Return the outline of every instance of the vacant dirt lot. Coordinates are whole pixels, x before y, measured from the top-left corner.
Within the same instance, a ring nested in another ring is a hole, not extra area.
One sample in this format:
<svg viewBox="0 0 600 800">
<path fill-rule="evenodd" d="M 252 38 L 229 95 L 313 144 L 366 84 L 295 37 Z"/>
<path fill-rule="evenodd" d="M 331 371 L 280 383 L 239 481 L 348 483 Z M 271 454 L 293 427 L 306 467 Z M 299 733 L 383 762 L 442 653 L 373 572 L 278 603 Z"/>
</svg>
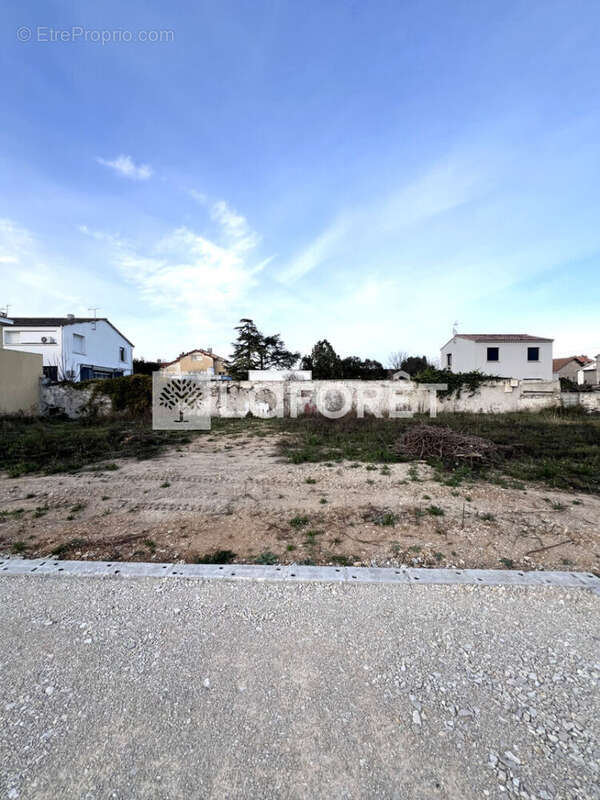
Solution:
<svg viewBox="0 0 600 800">
<path fill-rule="evenodd" d="M 393 464 L 383 467 L 370 464 L 289 464 L 277 451 L 278 434 L 259 437 L 209 433 L 178 449 L 149 461 L 120 460 L 112 471 L 0 479 L 0 551 L 34 557 L 56 554 L 63 558 L 188 561 L 214 557 L 215 551 L 225 551 L 216 560 L 384 565 L 397 564 L 500 568 L 600 570 L 600 497 L 552 491 L 542 487 L 511 489 L 472 480 L 453 487 L 434 481 L 432 470 L 424 464 Z"/>
</svg>

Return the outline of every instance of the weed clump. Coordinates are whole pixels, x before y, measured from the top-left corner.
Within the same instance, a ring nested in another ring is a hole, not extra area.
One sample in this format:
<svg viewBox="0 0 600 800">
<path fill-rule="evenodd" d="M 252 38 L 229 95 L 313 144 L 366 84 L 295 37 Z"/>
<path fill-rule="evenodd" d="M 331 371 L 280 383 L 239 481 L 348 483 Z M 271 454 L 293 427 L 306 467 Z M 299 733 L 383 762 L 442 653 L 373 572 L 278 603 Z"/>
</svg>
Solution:
<svg viewBox="0 0 600 800">
<path fill-rule="evenodd" d="M 226 564 L 233 563 L 237 555 L 234 551 L 228 550 L 216 550 L 205 554 L 196 556 L 194 563 L 201 564 Z"/>
<path fill-rule="evenodd" d="M 308 524 L 310 520 L 307 516 L 296 516 L 291 519 L 289 523 L 292 528 L 298 529 L 304 527 Z"/>
</svg>

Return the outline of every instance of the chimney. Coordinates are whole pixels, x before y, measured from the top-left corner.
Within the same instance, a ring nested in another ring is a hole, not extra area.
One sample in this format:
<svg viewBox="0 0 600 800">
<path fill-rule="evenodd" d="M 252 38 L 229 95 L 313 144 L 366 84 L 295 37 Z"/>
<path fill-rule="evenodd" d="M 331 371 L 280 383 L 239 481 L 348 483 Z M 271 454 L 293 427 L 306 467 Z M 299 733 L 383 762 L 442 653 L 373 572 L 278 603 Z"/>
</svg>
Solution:
<svg viewBox="0 0 600 800">
<path fill-rule="evenodd" d="M 212 347 L 207 347 L 207 352 L 211 354 L 212 354 L 213 350 Z"/>
<path fill-rule="evenodd" d="M 71 313 L 69 313 L 66 315 L 68 320 L 69 318 L 70 320 L 75 319 L 75 315 Z"/>
</svg>

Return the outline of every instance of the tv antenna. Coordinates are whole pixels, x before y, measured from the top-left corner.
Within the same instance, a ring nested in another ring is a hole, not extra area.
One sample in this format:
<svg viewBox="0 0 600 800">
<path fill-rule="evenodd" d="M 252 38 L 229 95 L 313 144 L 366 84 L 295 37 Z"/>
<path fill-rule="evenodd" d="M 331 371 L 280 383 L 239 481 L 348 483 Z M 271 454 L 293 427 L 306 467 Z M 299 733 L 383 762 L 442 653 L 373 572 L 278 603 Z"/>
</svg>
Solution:
<svg viewBox="0 0 600 800">
<path fill-rule="evenodd" d="M 459 321 L 455 320 L 453 324 L 452 332 L 453 336 L 457 335 L 458 331 L 458 327 L 460 323 L 461 324 Z"/>
<path fill-rule="evenodd" d="M 3 308 L 2 311 L 2 315 L 6 317 L 8 317 L 9 310 L 11 306 L 10 304 L 6 304 Z"/>
<path fill-rule="evenodd" d="M 96 324 L 97 312 L 102 307 L 88 307 L 88 310 L 94 312 L 93 330 L 96 330 Z"/>
</svg>

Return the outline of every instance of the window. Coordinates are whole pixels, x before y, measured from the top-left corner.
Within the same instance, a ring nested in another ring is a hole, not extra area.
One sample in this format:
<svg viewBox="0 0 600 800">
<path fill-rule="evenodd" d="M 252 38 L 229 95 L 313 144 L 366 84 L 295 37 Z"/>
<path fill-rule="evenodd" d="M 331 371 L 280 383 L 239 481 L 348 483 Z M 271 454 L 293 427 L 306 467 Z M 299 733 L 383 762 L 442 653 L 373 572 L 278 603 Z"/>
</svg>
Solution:
<svg viewBox="0 0 600 800">
<path fill-rule="evenodd" d="M 534 362 L 539 361 L 539 347 L 528 347 L 527 352 L 527 360 L 530 362 Z"/>
<path fill-rule="evenodd" d="M 119 350 L 119 355 L 120 361 L 125 361 L 126 359 L 126 352 L 125 347 L 120 347 Z"/>
<path fill-rule="evenodd" d="M 499 362 L 499 347 L 487 347 L 487 362 Z"/>
<path fill-rule="evenodd" d="M 79 354 L 86 354 L 85 343 L 85 336 L 77 334 L 73 334 L 73 352 Z"/>
<path fill-rule="evenodd" d="M 193 353 L 192 356 L 192 361 L 201 361 L 204 359 L 204 355 L 200 353 Z"/>
<path fill-rule="evenodd" d="M 58 366 L 43 366 L 43 373 L 46 378 L 53 382 L 58 382 Z"/>
<path fill-rule="evenodd" d="M 448 353 L 446 357 L 447 361 L 447 363 L 446 365 L 448 369 L 451 369 L 452 367 L 452 354 L 450 353 Z"/>
</svg>

